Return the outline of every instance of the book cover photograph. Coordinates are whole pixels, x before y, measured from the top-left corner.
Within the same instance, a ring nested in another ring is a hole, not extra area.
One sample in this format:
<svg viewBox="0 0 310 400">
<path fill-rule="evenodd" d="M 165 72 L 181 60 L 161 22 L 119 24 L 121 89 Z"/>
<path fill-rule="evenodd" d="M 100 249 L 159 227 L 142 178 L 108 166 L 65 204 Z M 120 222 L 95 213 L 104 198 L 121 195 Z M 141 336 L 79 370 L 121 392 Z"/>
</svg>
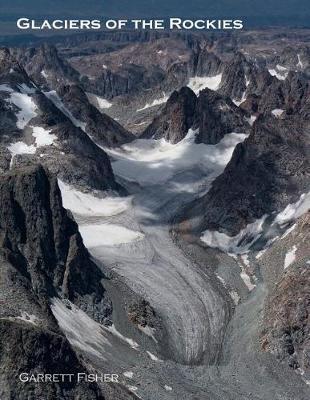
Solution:
<svg viewBox="0 0 310 400">
<path fill-rule="evenodd" d="M 310 4 L 308 0 L 193 0 L 189 2 L 170 0 L 88 0 L 0 0 L 0 400 L 310 400 Z"/>
</svg>

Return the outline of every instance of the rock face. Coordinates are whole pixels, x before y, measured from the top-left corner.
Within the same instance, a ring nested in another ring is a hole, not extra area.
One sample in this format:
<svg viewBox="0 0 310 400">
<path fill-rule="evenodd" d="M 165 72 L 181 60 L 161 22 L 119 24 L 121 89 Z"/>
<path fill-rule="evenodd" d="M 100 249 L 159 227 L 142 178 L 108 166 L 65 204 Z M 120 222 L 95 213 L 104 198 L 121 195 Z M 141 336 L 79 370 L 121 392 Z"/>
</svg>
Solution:
<svg viewBox="0 0 310 400">
<path fill-rule="evenodd" d="M 152 87 L 159 83 L 163 80 L 165 75 L 161 68 L 156 66 L 148 68 L 139 65 L 131 64 L 122 65 L 115 71 L 108 69 L 103 69 L 100 75 L 94 80 L 87 77 L 82 77 L 81 83 L 85 89 L 90 92 L 95 93 L 108 99 L 110 99 L 117 96 L 130 94 L 132 95 L 141 91 Z"/>
<path fill-rule="evenodd" d="M 209 89 L 204 89 L 199 95 L 196 107 L 193 128 L 194 130 L 198 129 L 198 134 L 195 140 L 199 143 L 216 144 L 223 138 L 225 134 L 233 132 L 240 133 L 247 133 L 249 130 L 249 125 L 246 119 L 246 113 L 235 105 L 230 98 L 226 98 Z"/>
<path fill-rule="evenodd" d="M 235 54 L 231 61 L 227 62 L 224 66 L 220 91 L 223 95 L 228 96 L 237 101 L 241 101 L 245 93 L 254 73 L 254 66 L 250 62 L 246 60 L 245 56 L 241 52 Z"/>
<path fill-rule="evenodd" d="M 261 334 L 261 342 L 263 350 L 271 352 L 281 361 L 287 363 L 294 369 L 298 368 L 309 375 L 310 371 L 310 271 L 308 263 L 310 253 L 308 245 L 310 238 L 310 216 L 309 212 L 299 219 L 291 233 L 278 241 L 264 256 L 262 261 L 269 286 L 269 294 L 265 302 L 264 315 L 264 327 Z M 285 261 L 293 248 L 294 254 L 289 265 Z M 271 273 L 275 274 L 273 278 Z"/>
<path fill-rule="evenodd" d="M 94 263 L 90 261 L 88 253 L 83 244 L 77 225 L 62 206 L 61 196 L 56 178 L 48 174 L 42 166 L 33 166 L 3 175 L 0 185 L 0 195 L 2 207 L 0 213 L 0 221 L 1 243 L 5 258 L 18 270 L 31 280 L 32 289 L 36 296 L 43 301 L 60 293 L 80 307 L 103 321 L 110 313 L 110 303 L 105 301 L 103 287 L 100 282 L 104 277 Z M 87 295 L 87 304 L 83 301 Z"/>
<path fill-rule="evenodd" d="M 193 67 L 192 76 L 212 76 L 216 75 L 221 71 L 222 63 L 219 57 L 211 51 L 210 52 L 208 46 L 204 45 L 206 46 L 200 47 L 197 51 L 193 52 Z"/>
<path fill-rule="evenodd" d="M 83 90 L 78 85 L 71 85 L 69 86 L 63 86 L 58 89 L 58 94 L 62 100 L 63 103 L 75 118 L 85 123 L 85 130 L 96 142 L 103 146 L 118 146 L 128 142 L 134 139 L 133 135 L 127 131 L 119 124 L 107 115 L 99 111 L 96 107 L 91 104 Z"/>
<path fill-rule="evenodd" d="M 29 83 L 29 78 L 24 70 L 17 61 L 11 54 L 7 48 L 0 48 L 0 84 L 16 84 L 20 83 L 21 84 L 26 82 Z"/>
<path fill-rule="evenodd" d="M 184 86 L 179 92 L 175 91 L 168 100 L 167 103 L 162 112 L 143 133 L 141 137 L 144 138 L 152 138 L 157 139 L 164 138 L 174 144 L 177 143 L 185 137 L 193 123 L 197 100 L 195 93 L 190 89 Z"/>
<path fill-rule="evenodd" d="M 55 46 L 47 44 L 42 44 L 40 47 L 36 48 L 19 49 L 13 50 L 13 54 L 25 69 L 30 78 L 40 85 L 53 88 L 58 87 L 59 84 L 65 84 L 77 82 L 79 81 L 79 73 L 64 59 L 60 57 Z"/>
<path fill-rule="evenodd" d="M 74 399 L 80 396 L 92 399 L 103 399 L 96 385 L 69 383 L 54 383 L 49 385 L 23 384 L 17 379 L 20 372 L 41 373 L 46 370 L 50 373 L 72 373 L 85 370 L 68 343 L 61 333 L 50 309 L 50 298 L 62 296 L 74 303 L 99 322 L 105 322 L 109 320 L 112 310 L 111 302 L 106 296 L 102 281 L 106 277 L 91 260 L 78 231 L 77 224 L 62 206 L 61 197 L 56 178 L 52 176 L 41 166 L 33 166 L 2 175 L 0 186 L 0 198 L 2 206 L 0 212 L 0 285 L 1 289 L 0 334 L 1 397 L 6 398 L 14 392 L 14 398 L 23 400 L 31 394 L 37 398 L 43 395 L 48 399 Z"/>
<path fill-rule="evenodd" d="M 86 398 L 92 400 L 105 400 L 96 384 L 84 383 L 85 382 L 77 383 L 75 377 L 72 382 L 58 383 L 38 383 L 30 382 L 24 383 L 20 381 L 19 374 L 24 373 L 31 375 L 39 373 L 62 374 L 75 374 L 76 377 L 78 372 L 87 372 L 76 356 L 66 339 L 60 334 L 54 334 L 53 332 L 33 326 L 29 323 L 25 322 L 17 322 L 0 320 L 0 395 L 2 399 L 12 398 L 19 400 L 41 398 L 48 400 L 74 400 L 80 398 Z"/>
<path fill-rule="evenodd" d="M 231 235 L 235 235 L 248 224 L 266 214 L 282 210 L 289 203 L 297 202 L 301 194 L 308 191 L 309 173 L 309 159 L 308 155 L 310 150 L 309 131 L 310 127 L 308 121 L 300 121 L 298 117 L 292 116 L 282 120 L 269 116 L 261 116 L 254 124 L 250 136 L 242 143 L 237 146 L 230 161 L 222 174 L 213 183 L 210 191 L 191 208 L 191 216 L 201 216 L 201 231 L 208 229 L 225 232 Z"/>
<path fill-rule="evenodd" d="M 154 119 L 152 123 L 142 134 L 141 138 L 152 138 L 157 139 L 164 138 L 173 144 L 177 143 L 184 138 L 190 128 L 197 132 L 196 139 L 197 143 L 216 144 L 222 139 L 225 134 L 233 132 L 241 132 L 246 133 L 249 129 L 249 125 L 246 119 L 246 113 L 240 109 L 230 100 L 209 89 L 205 89 L 199 93 L 198 99 L 192 90 L 187 87 L 182 87 L 179 92 L 175 91 L 168 100 L 166 105 L 161 113 Z"/>
</svg>

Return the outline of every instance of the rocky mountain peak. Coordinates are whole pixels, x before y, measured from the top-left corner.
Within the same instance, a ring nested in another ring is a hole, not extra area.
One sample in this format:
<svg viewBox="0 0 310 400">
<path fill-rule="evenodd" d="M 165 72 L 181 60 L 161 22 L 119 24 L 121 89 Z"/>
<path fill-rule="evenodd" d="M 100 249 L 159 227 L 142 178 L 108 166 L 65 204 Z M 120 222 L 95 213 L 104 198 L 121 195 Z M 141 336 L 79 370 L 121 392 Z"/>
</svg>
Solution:
<svg viewBox="0 0 310 400">
<path fill-rule="evenodd" d="M 196 138 L 197 142 L 209 144 L 216 144 L 222 139 L 225 134 L 233 132 L 246 133 L 249 129 L 249 125 L 246 119 L 246 113 L 235 105 L 230 98 L 222 96 L 218 93 L 207 88 L 199 93 L 199 95 L 196 108 L 193 129 L 199 129 L 199 132 Z"/>
<path fill-rule="evenodd" d="M 197 98 L 194 92 L 188 87 L 183 87 L 178 91 L 174 91 L 169 98 L 162 112 L 156 117 L 152 123 L 143 133 L 141 137 L 144 138 L 151 138 L 158 139 L 163 137 L 168 141 L 175 144 L 184 138 L 192 125 L 197 101 Z"/>
<path fill-rule="evenodd" d="M 223 68 L 223 72 L 220 90 L 219 90 L 223 95 L 228 96 L 237 101 L 243 100 L 247 87 L 250 83 L 253 77 L 255 68 L 251 62 L 246 59 L 245 55 L 241 52 L 237 52 L 232 58 L 231 60 L 226 62 Z"/>
<path fill-rule="evenodd" d="M 215 53 L 210 50 L 208 45 L 204 45 L 195 55 L 194 60 L 194 75 L 199 76 L 212 76 L 218 74 L 221 68 L 222 63 L 219 57 Z"/>
<path fill-rule="evenodd" d="M 94 140 L 94 141 L 102 146 L 106 146 L 110 147 L 124 144 L 134 139 L 133 135 L 125 129 L 116 121 L 103 112 L 98 110 L 93 104 L 91 104 L 86 94 L 80 86 L 76 85 L 63 85 L 58 88 L 58 94 L 62 100 L 63 103 L 76 119 L 84 123 L 85 125 L 85 130 Z"/>
</svg>

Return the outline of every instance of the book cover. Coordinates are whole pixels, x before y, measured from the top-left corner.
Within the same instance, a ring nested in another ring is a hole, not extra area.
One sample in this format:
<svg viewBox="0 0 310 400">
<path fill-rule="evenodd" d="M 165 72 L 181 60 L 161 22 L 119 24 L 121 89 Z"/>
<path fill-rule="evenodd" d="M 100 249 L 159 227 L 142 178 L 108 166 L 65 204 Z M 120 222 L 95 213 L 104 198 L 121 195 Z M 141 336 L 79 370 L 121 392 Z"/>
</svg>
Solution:
<svg viewBox="0 0 310 400">
<path fill-rule="evenodd" d="M 0 400 L 310 400 L 310 165 L 310 6 L 309 1 L 281 0 L 155 1 L 43 0 L 0 2 Z"/>
</svg>

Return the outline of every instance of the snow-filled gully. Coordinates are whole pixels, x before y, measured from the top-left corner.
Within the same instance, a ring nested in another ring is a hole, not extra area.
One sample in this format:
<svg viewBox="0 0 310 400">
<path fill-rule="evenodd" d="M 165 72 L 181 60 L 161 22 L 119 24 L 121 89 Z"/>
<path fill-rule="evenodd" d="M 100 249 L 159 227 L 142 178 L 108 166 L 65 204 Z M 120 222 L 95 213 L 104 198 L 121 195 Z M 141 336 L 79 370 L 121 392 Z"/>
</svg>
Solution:
<svg viewBox="0 0 310 400">
<path fill-rule="evenodd" d="M 214 361 L 217 357 L 227 318 L 225 304 L 222 297 L 214 288 L 209 278 L 191 262 L 175 244 L 169 235 L 169 222 L 182 206 L 207 190 L 213 179 L 222 171 L 229 160 L 236 144 L 244 140 L 246 135 L 233 133 L 227 136 L 217 145 L 194 144 L 195 132 L 190 131 L 184 140 L 176 145 L 172 145 L 164 141 L 146 140 L 138 140 L 115 150 L 109 150 L 115 175 L 127 181 L 129 192 L 133 182 L 138 183 L 140 189 L 132 194 L 131 198 L 114 202 L 109 199 L 92 199 L 87 195 L 75 192 L 60 181 L 60 187 L 63 194 L 64 206 L 77 213 L 82 236 L 92 255 L 107 266 L 116 270 L 133 290 L 147 299 L 163 320 L 168 335 L 167 339 L 171 357 L 181 363 L 192 364 Z"/>
</svg>

